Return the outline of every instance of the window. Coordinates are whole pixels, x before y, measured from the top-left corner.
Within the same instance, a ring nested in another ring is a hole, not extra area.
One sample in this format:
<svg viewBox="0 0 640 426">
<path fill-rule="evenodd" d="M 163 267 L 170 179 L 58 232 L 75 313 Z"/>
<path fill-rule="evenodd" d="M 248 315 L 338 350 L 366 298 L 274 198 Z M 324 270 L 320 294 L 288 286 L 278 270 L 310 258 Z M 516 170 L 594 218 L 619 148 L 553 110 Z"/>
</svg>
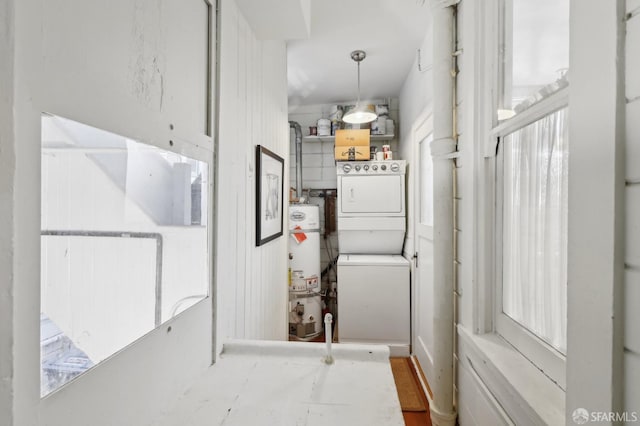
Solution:
<svg viewBox="0 0 640 426">
<path fill-rule="evenodd" d="M 505 119 L 525 110 L 533 104 L 554 92 L 567 85 L 567 73 L 569 65 L 569 0 L 504 0 L 502 3 L 499 48 L 500 54 L 498 71 L 501 96 L 498 102 L 498 119 Z"/>
<path fill-rule="evenodd" d="M 495 320 L 496 331 L 562 387 L 564 382 L 564 355 L 566 351 L 567 248 L 568 162 L 569 148 L 567 121 L 566 92 L 561 92 L 550 100 L 564 105 L 557 110 L 550 106 L 551 112 L 535 120 L 520 127 L 518 121 L 529 114 L 513 118 L 516 129 L 507 129 L 499 137 L 496 180 L 497 200 L 496 246 L 498 278 Z"/>
<path fill-rule="evenodd" d="M 566 353 L 566 293 L 567 271 L 568 139 L 566 122 L 567 108 L 564 108 L 506 136 L 501 145 L 502 176 L 502 233 L 503 258 L 502 279 L 502 312 L 562 353 Z"/>
<path fill-rule="evenodd" d="M 565 381 L 564 354 L 566 350 L 567 240 L 567 200 L 569 143 L 567 126 L 568 106 L 568 57 L 569 2 L 553 0 L 506 0 L 502 3 L 498 65 L 500 95 L 497 100 L 496 124 L 489 137 L 497 144 L 495 191 L 496 197 L 496 234 L 495 239 L 496 281 L 494 311 L 495 330 L 563 389 Z"/>
<path fill-rule="evenodd" d="M 46 114 L 42 116 L 41 299 L 41 395 L 45 396 L 207 296 L 209 292 L 209 239 L 207 222 L 209 203 L 209 164 L 204 154 L 197 160 L 70 120 Z"/>
</svg>

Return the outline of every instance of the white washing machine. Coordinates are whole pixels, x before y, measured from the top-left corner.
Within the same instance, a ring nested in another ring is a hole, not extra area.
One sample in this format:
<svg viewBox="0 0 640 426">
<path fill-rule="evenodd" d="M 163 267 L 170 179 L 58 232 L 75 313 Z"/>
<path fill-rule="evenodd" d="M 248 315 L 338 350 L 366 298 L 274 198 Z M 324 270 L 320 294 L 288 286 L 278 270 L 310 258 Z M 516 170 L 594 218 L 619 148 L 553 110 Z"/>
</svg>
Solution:
<svg viewBox="0 0 640 426">
<path fill-rule="evenodd" d="M 338 230 L 339 252 L 351 254 L 401 254 L 406 230 L 405 205 L 405 182 L 406 162 L 402 160 L 390 161 L 363 161 L 341 162 L 337 165 L 338 211 Z"/>
<path fill-rule="evenodd" d="M 363 255 L 343 254 L 338 257 L 337 265 L 338 275 L 338 325 L 340 342 L 384 344 L 389 345 L 393 356 L 408 356 L 410 340 L 410 262 L 401 255 Z"/>
</svg>

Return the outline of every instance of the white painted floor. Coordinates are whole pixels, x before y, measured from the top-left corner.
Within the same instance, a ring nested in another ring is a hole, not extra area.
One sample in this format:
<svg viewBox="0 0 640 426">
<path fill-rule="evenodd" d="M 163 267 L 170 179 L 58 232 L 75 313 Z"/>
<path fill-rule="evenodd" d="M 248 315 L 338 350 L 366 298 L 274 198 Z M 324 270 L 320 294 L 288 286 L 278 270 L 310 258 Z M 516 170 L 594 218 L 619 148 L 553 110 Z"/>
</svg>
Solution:
<svg viewBox="0 0 640 426">
<path fill-rule="evenodd" d="M 231 426 L 284 425 L 334 426 L 339 425 L 405 425 L 389 361 L 389 347 L 378 345 L 333 344 L 334 365 L 324 364 L 325 344 L 319 343 L 257 341 L 232 341 L 224 345 L 224 349 L 216 364 L 168 410 L 166 415 L 153 425 L 158 426 L 192 426 L 227 425 Z"/>
</svg>

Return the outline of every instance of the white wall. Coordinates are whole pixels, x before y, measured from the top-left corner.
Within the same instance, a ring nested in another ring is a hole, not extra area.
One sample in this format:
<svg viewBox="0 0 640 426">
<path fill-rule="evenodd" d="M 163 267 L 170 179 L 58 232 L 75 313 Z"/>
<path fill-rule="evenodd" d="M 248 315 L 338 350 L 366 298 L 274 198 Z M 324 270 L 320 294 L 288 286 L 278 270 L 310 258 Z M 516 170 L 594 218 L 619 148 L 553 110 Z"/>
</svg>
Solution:
<svg viewBox="0 0 640 426">
<path fill-rule="evenodd" d="M 13 403 L 14 374 L 13 335 L 13 320 L 14 316 L 13 301 L 13 294 L 15 283 L 13 279 L 14 271 L 14 215 L 13 211 L 16 200 L 14 189 L 15 168 L 14 121 L 14 80 L 15 47 L 14 40 L 14 1 L 10 0 L 0 3 L 0 22 L 3 22 L 3 29 L 0 33 L 0 55 L 3 59 L 0 63 L 0 147 L 0 216 L 0 221 L 3 225 L 0 229 L 0 411 L 4 422 L 11 425 L 13 417 L 12 407 Z"/>
<path fill-rule="evenodd" d="M 223 0 L 221 4 L 222 21 L 221 26 L 220 125 L 219 139 L 218 200 L 217 224 L 218 240 L 216 267 L 218 321 L 217 326 L 216 345 L 219 352 L 226 337 L 254 339 L 286 339 L 288 333 L 287 304 L 287 235 L 259 247 L 255 247 L 255 145 L 263 145 L 285 159 L 285 191 L 289 176 L 289 128 L 287 117 L 286 44 L 280 41 L 259 41 L 233 0 Z M 285 201 L 283 217 L 287 218 L 287 206 Z"/>
<path fill-rule="evenodd" d="M 206 8 L 201 1 L 180 2 L 130 1 L 111 2 L 108 9 L 98 1 L 78 2 L 63 0 L 53 3 L 28 0 L 15 5 L 14 32 L 5 36 L 13 39 L 16 52 L 14 94 L 15 133 L 2 146 L 14 146 L 16 157 L 1 156 L 16 170 L 6 178 L 10 208 L 0 219 L 4 226 L 15 221 L 12 237 L 13 274 L 8 276 L 2 267 L 4 289 L 9 281 L 14 288 L 12 301 L 13 375 L 13 425 L 67 424 L 72 410 L 74 424 L 143 424 L 203 371 L 211 363 L 212 305 L 205 302 L 173 322 L 171 334 L 165 326 L 151 333 L 137 343 L 81 377 L 71 385 L 43 400 L 39 399 L 39 323 L 40 271 L 39 260 L 40 244 L 40 115 L 46 111 L 203 159 L 212 159 L 213 142 L 205 133 L 206 63 Z"/>
<path fill-rule="evenodd" d="M 624 356 L 625 384 L 624 391 L 625 399 L 624 410 L 640 412 L 640 311 L 638 307 L 640 303 L 640 54 L 640 1 L 626 0 L 627 13 L 634 13 L 627 21 L 626 46 L 626 68 L 625 72 L 626 82 L 626 172 L 625 176 L 627 183 L 625 194 L 626 204 L 626 235 L 625 276 L 625 336 L 624 340 L 625 352 Z"/>
<path fill-rule="evenodd" d="M 415 207 L 416 175 L 419 165 L 419 155 L 415 145 L 417 142 L 413 130 L 417 120 L 421 119 L 423 115 L 431 114 L 433 92 L 432 51 L 433 53 L 432 41 L 431 22 L 426 22 L 424 28 L 429 28 L 420 48 L 420 64 L 416 57 L 402 87 L 399 99 L 400 121 L 399 125 L 400 141 L 398 149 L 401 157 L 408 160 L 407 175 L 407 219 L 408 226 L 404 251 L 410 256 L 415 252 L 414 245 L 414 224 Z"/>
<path fill-rule="evenodd" d="M 147 424 L 161 413 L 169 403 L 210 366 L 214 333 L 218 352 L 225 337 L 286 338 L 286 245 L 284 237 L 261 248 L 255 248 L 253 231 L 254 145 L 260 142 L 288 159 L 288 140 L 285 48 L 283 42 L 257 42 L 231 0 L 222 1 L 222 60 L 219 171 L 216 177 L 219 189 L 217 281 L 217 331 L 212 330 L 213 304 L 207 299 L 45 399 L 39 399 L 39 274 L 40 228 L 40 115 L 43 110 L 194 157 L 213 161 L 213 140 L 206 132 L 206 4 L 200 0 L 178 1 L 139 0 L 110 2 L 109 7 L 95 0 L 80 3 L 68 0 L 51 3 L 27 0 L 3 2 L 0 9 L 4 29 L 0 33 L 0 88 L 0 139 L 0 177 L 0 234 L 0 410 L 3 424 L 26 425 Z"/>
<path fill-rule="evenodd" d="M 40 232 L 40 114 L 46 111 L 197 158 L 213 162 L 213 140 L 208 134 L 206 33 L 207 9 L 204 1 L 115 1 L 106 8 L 98 0 L 85 2 L 28 0 L 17 3 L 3 2 L 0 11 L 4 24 L 0 37 L 3 59 L 0 69 L 0 95 L 1 182 L 0 303 L 0 406 L 3 424 L 28 425 L 147 424 L 207 368 L 226 337 L 286 339 L 286 238 L 281 238 L 256 249 L 254 225 L 255 145 L 261 143 L 288 160 L 286 57 L 284 42 L 258 42 L 231 0 L 221 0 L 220 129 L 211 130 L 219 135 L 219 170 L 210 169 L 217 179 L 217 245 L 215 306 L 209 298 L 148 335 L 45 399 L 39 399 L 39 264 Z M 212 329 L 215 310 L 218 328 Z M 288 163 L 284 175 L 288 181 Z"/>
</svg>

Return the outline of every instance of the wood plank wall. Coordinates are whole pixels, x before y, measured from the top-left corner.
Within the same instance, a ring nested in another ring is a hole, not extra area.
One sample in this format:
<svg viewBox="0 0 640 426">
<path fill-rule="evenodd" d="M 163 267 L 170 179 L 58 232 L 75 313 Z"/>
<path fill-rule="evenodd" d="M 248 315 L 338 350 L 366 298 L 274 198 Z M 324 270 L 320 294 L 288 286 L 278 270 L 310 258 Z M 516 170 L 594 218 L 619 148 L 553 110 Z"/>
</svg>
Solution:
<svg viewBox="0 0 640 426">
<path fill-rule="evenodd" d="M 287 115 L 286 47 L 284 42 L 258 40 L 233 0 L 221 0 L 221 45 L 219 146 L 217 242 L 217 347 L 219 351 L 226 338 L 285 339 L 287 335 L 286 311 L 287 297 L 287 246 L 286 235 L 259 247 L 255 247 L 255 146 L 261 144 L 285 159 L 285 184 L 289 179 L 289 129 Z M 288 216 L 285 202 L 284 217 Z"/>
</svg>

